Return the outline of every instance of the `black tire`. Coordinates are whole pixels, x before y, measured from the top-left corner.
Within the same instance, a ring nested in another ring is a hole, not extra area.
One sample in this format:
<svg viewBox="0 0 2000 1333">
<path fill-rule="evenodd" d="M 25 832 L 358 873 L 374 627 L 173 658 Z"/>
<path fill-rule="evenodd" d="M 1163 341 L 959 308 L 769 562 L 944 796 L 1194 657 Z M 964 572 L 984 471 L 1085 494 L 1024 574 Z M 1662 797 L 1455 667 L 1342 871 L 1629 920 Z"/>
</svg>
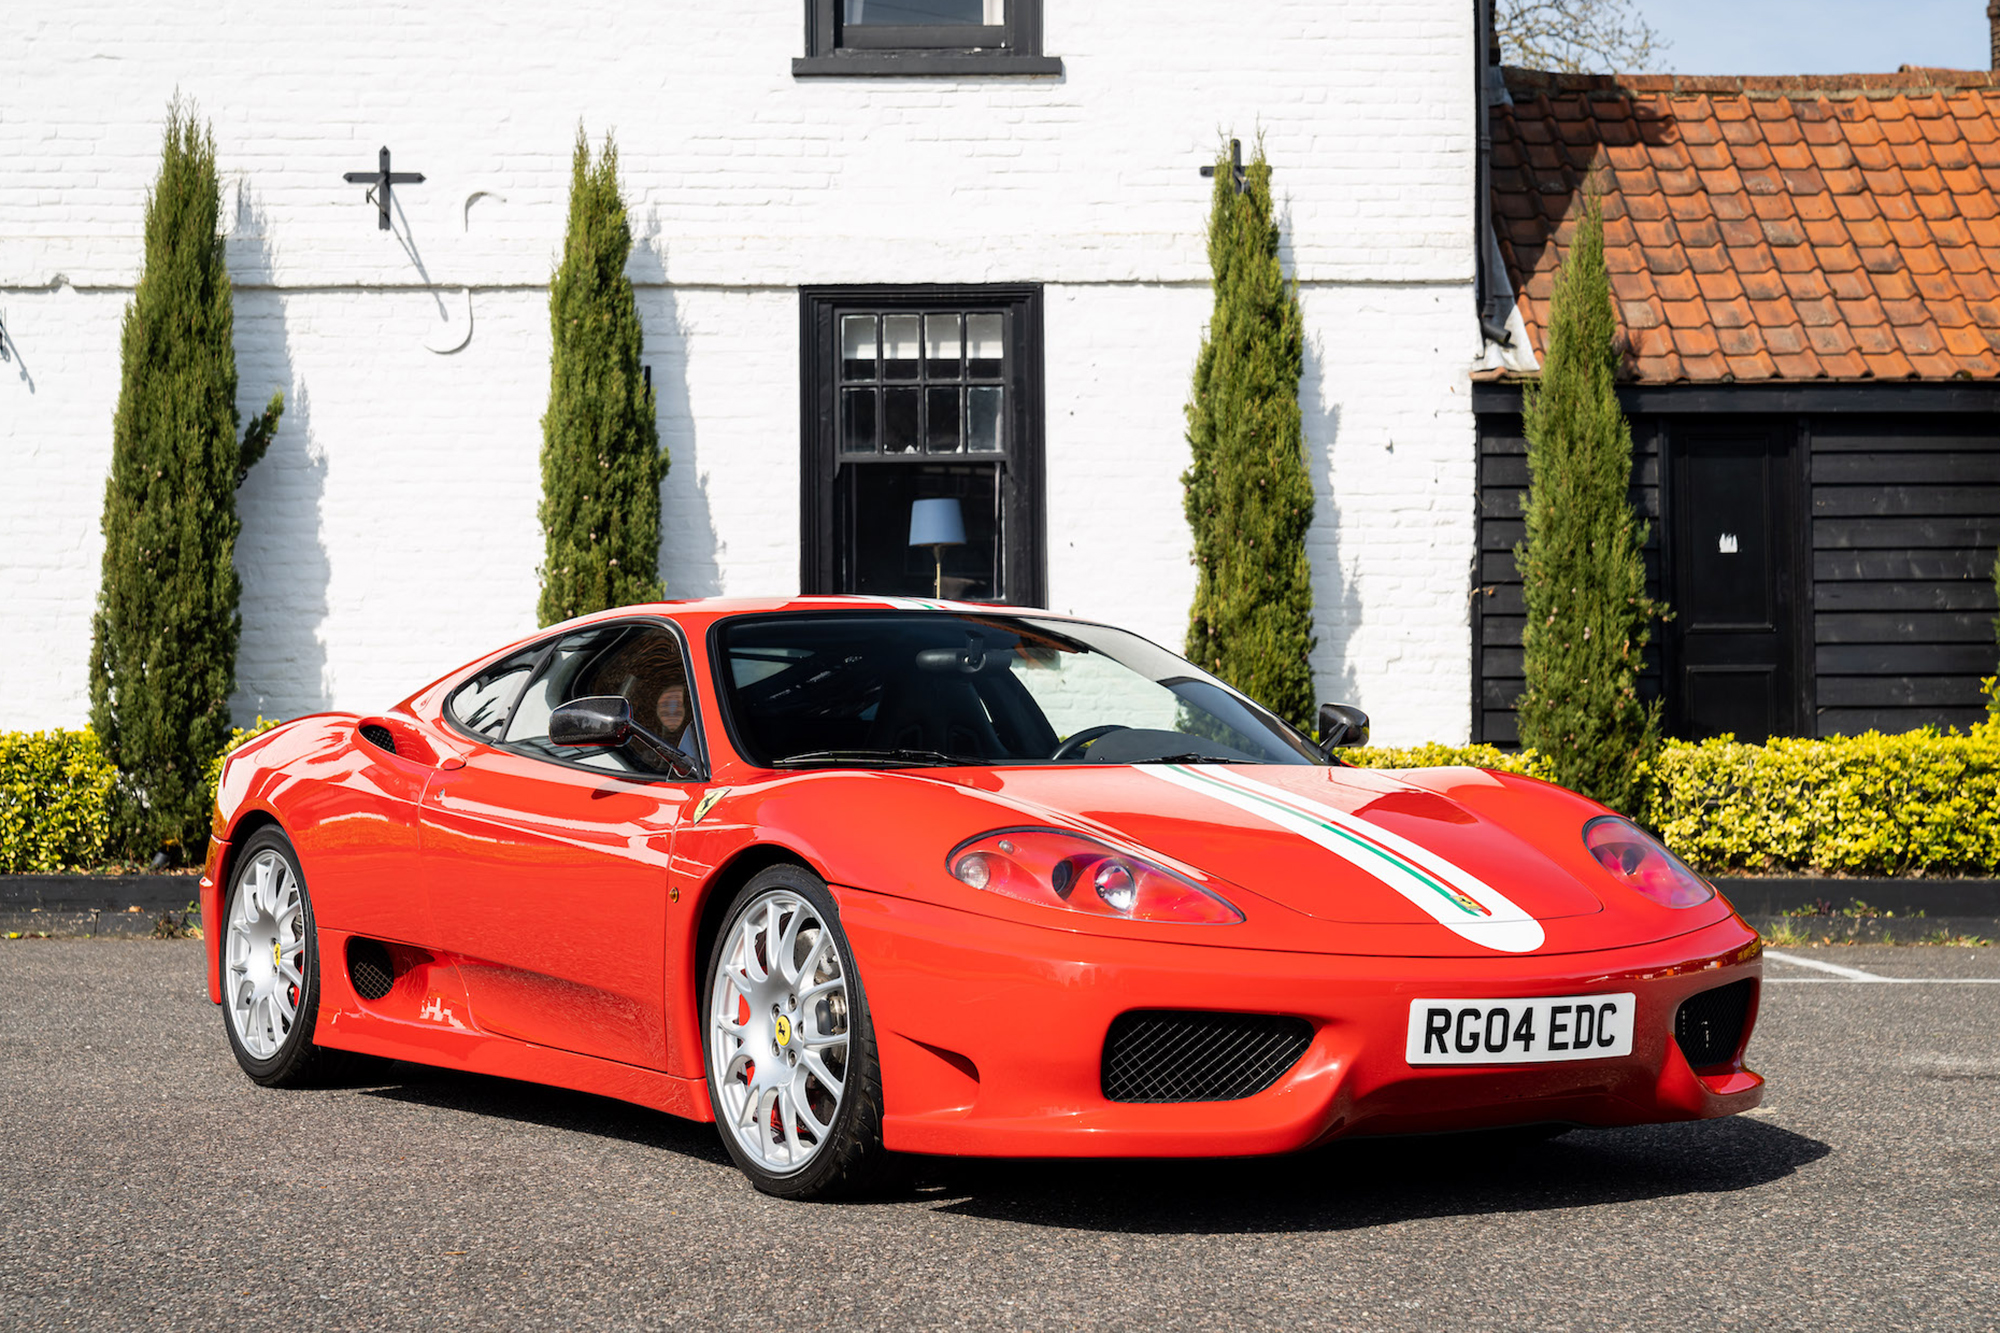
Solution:
<svg viewBox="0 0 2000 1333">
<path fill-rule="evenodd" d="M 222 964 L 224 1026 L 234 1055 L 245 1073 L 260 1086 L 283 1088 L 320 1086 L 353 1074 L 360 1062 L 356 1057 L 320 1046 L 312 1041 L 321 989 L 319 944 L 310 896 L 294 847 L 281 829 L 271 824 L 253 834 L 235 856 L 223 902 L 219 948 Z M 272 854 L 283 860 L 298 888 L 298 949 L 294 965 L 303 983 L 295 989 L 294 1013 L 274 1051 L 261 1056 L 251 1050 L 238 1030 L 238 1011 L 233 999 L 231 949 L 237 898 L 259 864 Z"/>
<path fill-rule="evenodd" d="M 759 872 L 738 892 L 710 951 L 699 1001 L 705 1068 L 712 1105 L 717 1109 L 719 1131 L 730 1156 L 760 1192 L 792 1200 L 829 1200 L 877 1193 L 901 1181 L 900 1163 L 881 1146 L 883 1097 L 871 1016 L 851 947 L 841 927 L 836 904 L 821 878 L 797 864 L 778 864 Z M 825 1138 L 802 1166 L 789 1171 L 774 1171 L 750 1156 L 729 1126 L 720 1122 L 725 1104 L 716 1055 L 713 1015 L 718 974 L 729 948 L 750 909 L 774 889 L 794 894 L 812 907 L 838 951 L 841 977 L 845 980 L 847 1051 L 839 1100 Z"/>
</svg>

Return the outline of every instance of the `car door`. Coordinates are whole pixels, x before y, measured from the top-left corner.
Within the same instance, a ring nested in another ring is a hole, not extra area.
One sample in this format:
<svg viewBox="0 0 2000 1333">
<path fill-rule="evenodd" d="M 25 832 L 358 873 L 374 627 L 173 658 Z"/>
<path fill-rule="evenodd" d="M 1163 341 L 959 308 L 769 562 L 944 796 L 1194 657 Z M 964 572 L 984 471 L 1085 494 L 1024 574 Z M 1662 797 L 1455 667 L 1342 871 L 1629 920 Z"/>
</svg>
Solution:
<svg viewBox="0 0 2000 1333">
<path fill-rule="evenodd" d="M 613 751 L 569 751 L 548 742 L 548 718 L 559 704 L 590 694 L 622 694 L 633 700 L 635 721 L 657 734 L 679 716 L 679 734 L 665 738 L 699 751 L 680 635 L 664 622 L 597 625 L 550 642 L 494 742 L 474 746 L 460 768 L 440 770 L 425 790 L 421 818 L 422 854 L 437 944 L 458 957 L 476 1024 L 484 1030 L 546 1046 L 650 1068 L 665 1068 L 665 945 L 672 835 L 699 786 L 642 742 Z"/>
</svg>

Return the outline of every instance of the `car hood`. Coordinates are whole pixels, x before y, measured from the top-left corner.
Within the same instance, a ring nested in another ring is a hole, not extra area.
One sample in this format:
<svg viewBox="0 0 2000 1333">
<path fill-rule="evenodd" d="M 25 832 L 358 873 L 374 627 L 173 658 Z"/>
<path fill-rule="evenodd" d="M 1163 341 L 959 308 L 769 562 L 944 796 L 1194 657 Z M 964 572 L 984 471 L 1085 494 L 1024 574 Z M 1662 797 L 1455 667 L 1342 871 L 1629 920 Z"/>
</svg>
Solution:
<svg viewBox="0 0 2000 1333">
<path fill-rule="evenodd" d="M 965 774 L 964 783 L 1062 823 L 1128 842 L 1318 920 L 1360 926 L 1441 925 L 1471 944 L 1510 953 L 1533 951 L 1544 942 L 1543 922 L 1600 913 L 1605 904 L 1580 875 L 1582 816 L 1577 798 L 1561 792 L 1554 808 L 1480 770 L 1456 769 L 1407 774 L 1343 767 L 1151 764 L 999 769 Z"/>
</svg>

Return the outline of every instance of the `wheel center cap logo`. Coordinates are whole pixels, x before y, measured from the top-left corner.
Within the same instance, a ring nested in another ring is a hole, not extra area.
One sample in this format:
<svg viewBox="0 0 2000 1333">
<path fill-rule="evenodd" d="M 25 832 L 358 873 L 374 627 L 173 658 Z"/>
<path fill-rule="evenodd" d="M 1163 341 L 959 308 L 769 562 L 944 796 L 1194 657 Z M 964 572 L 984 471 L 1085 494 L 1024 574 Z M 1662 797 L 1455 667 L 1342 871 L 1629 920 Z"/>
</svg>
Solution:
<svg viewBox="0 0 2000 1333">
<path fill-rule="evenodd" d="M 281 945 L 278 941 L 274 940 L 272 948 L 273 952 L 273 961 L 274 969 L 282 968 L 282 952 Z"/>
<path fill-rule="evenodd" d="M 789 1044 L 792 1029 L 790 1021 L 787 1017 L 781 1015 L 776 1019 L 775 1030 L 775 1038 L 779 1046 L 783 1047 Z"/>
</svg>

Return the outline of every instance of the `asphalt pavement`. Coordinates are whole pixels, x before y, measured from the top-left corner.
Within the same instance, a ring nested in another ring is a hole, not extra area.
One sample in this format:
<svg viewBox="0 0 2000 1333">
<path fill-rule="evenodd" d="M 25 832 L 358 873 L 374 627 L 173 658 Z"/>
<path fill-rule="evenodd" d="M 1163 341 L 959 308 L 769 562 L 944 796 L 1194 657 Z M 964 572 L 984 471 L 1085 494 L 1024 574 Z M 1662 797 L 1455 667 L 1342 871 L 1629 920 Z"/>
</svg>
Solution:
<svg viewBox="0 0 2000 1333">
<path fill-rule="evenodd" d="M 1798 948 L 1772 964 L 1751 1062 L 1772 1080 L 1764 1109 L 1726 1122 L 1573 1133 L 1529 1148 L 1439 1139 L 1343 1144 L 1312 1156 L 1225 1163 L 927 1164 L 915 1192 L 886 1201 L 817 1207 L 758 1196 L 727 1162 L 713 1131 L 608 1100 L 396 1065 L 377 1083 L 310 1092 L 263 1091 L 240 1075 L 202 987 L 199 943 L 122 939 L 0 942 L 0 1328 L 759 1328 L 776 1332 L 825 1328 L 1952 1329 L 2000 1328 L 2000 983 L 2000 948 Z"/>
</svg>

